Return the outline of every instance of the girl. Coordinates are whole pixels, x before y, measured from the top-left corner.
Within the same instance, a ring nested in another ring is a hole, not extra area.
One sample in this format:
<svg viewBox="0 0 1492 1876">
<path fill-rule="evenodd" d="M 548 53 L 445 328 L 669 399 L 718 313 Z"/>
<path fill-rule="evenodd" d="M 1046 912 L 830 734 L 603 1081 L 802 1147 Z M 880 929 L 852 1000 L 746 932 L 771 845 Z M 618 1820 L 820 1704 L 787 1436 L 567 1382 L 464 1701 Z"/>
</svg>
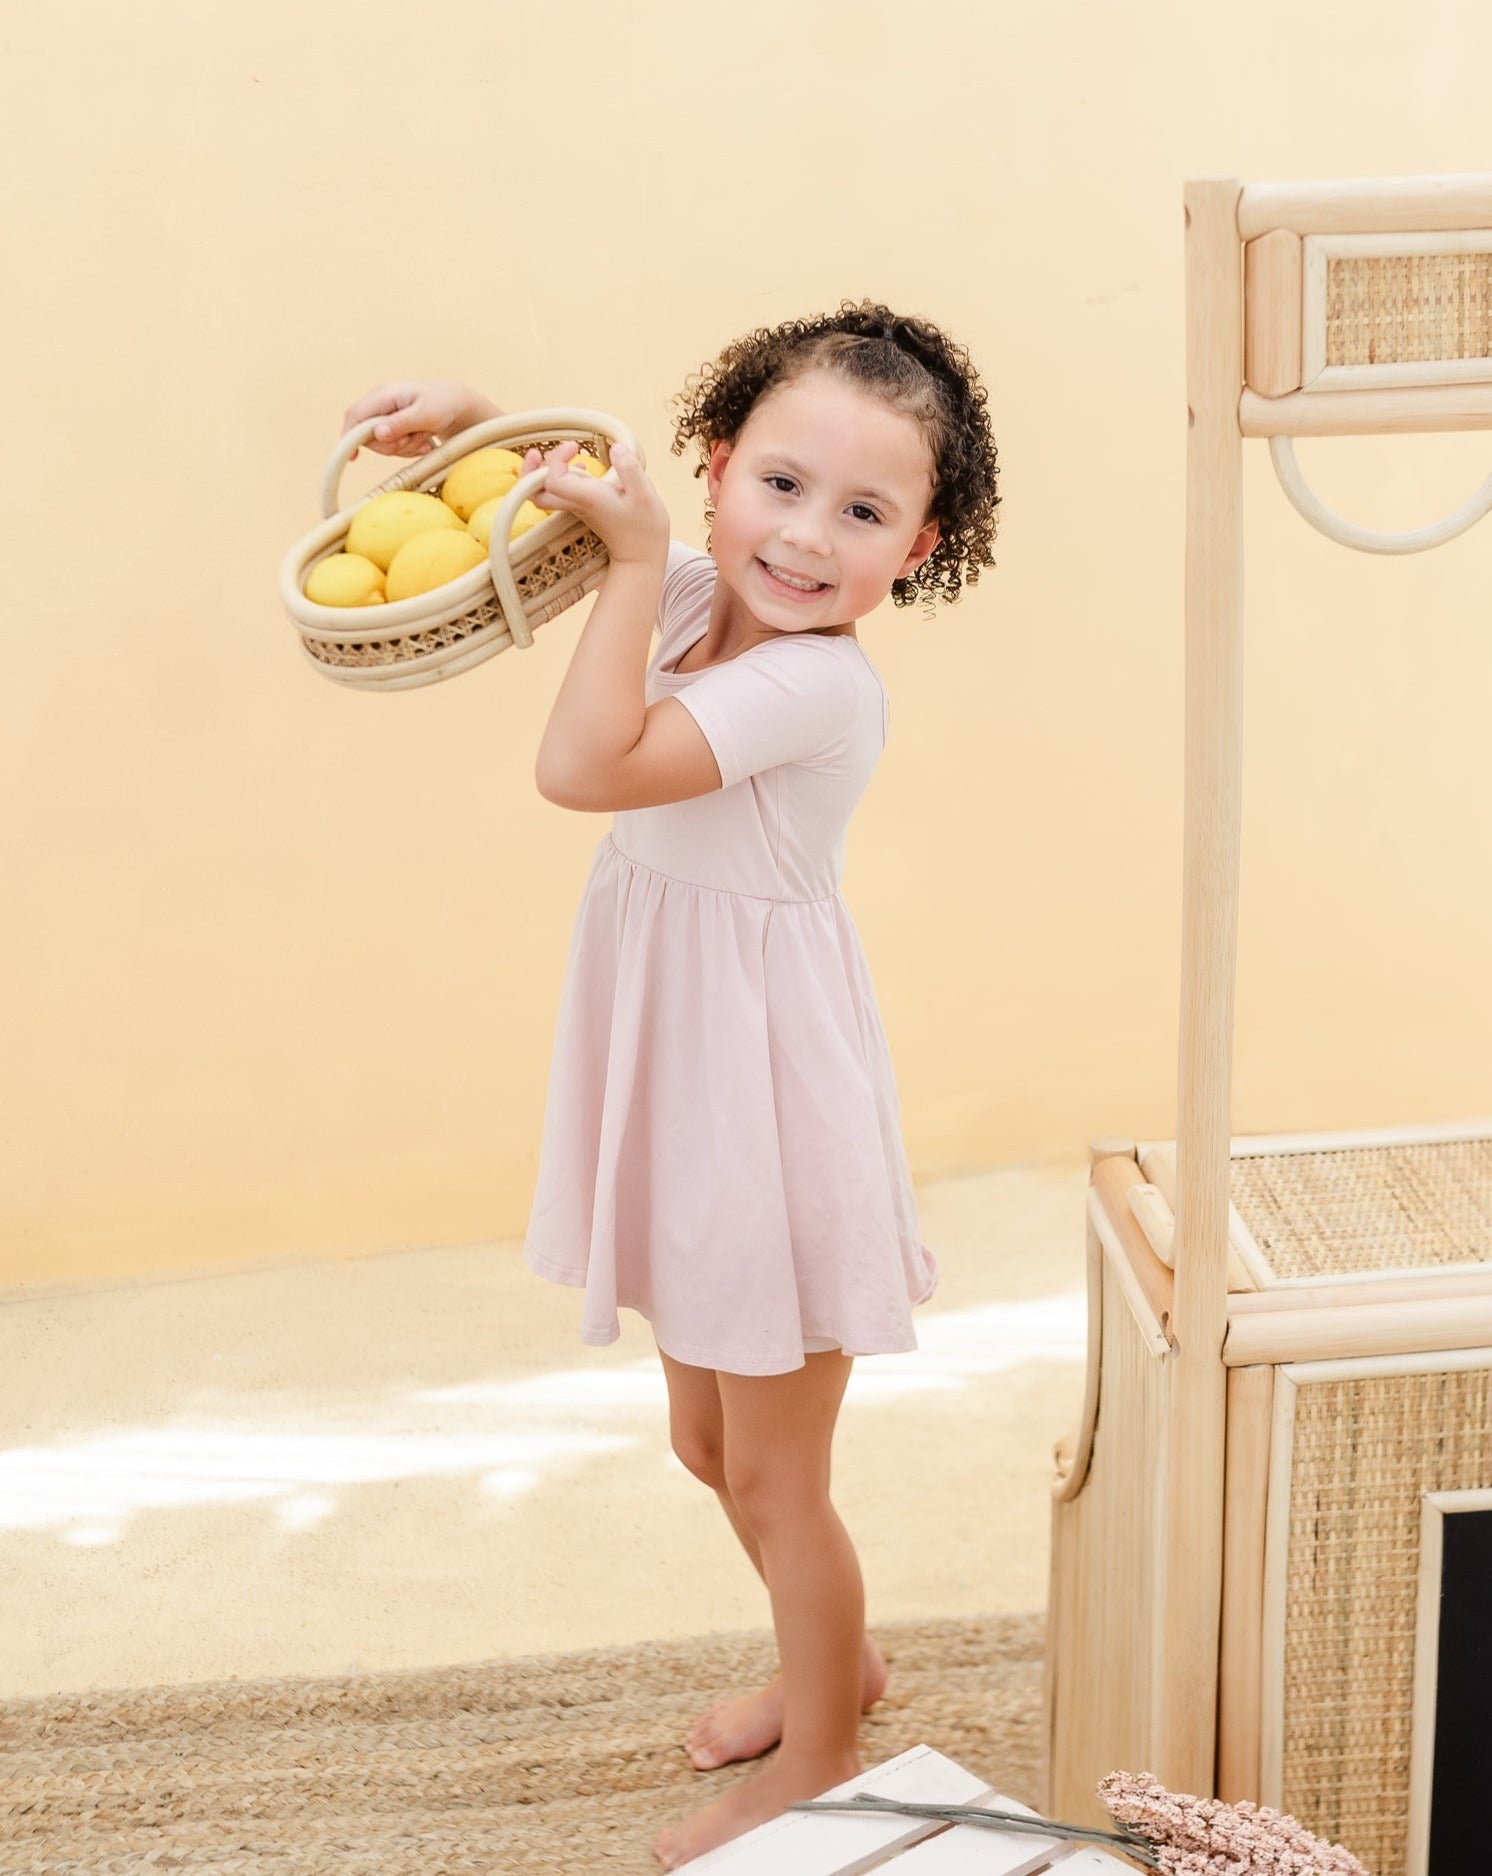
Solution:
<svg viewBox="0 0 1492 1876">
<path fill-rule="evenodd" d="M 858 1716 L 884 1693 L 886 1665 L 865 1634 L 862 1580 L 853 1546 L 829 1499 L 831 1439 L 854 1356 L 915 1349 L 910 1309 L 932 1294 L 938 1269 L 920 1238 L 889 1055 L 863 950 L 840 892 L 846 829 L 886 739 L 886 693 L 857 639 L 857 622 L 883 601 L 957 596 L 992 561 L 997 468 L 984 391 L 966 353 L 928 322 L 845 300 L 836 313 L 758 330 L 731 345 L 678 396 L 674 453 L 694 443 L 710 497 L 708 554 L 670 540 L 669 514 L 636 458 L 620 447 L 604 482 L 570 466 L 577 444 L 530 452 L 524 469 L 549 468 L 537 505 L 574 513 L 604 540 L 612 563 L 576 646 L 537 753 L 536 786 L 550 802 L 616 816 L 591 868 L 569 951 L 525 1261 L 538 1275 L 585 1289 L 581 1341 L 615 1341 L 623 1305 L 649 1319 L 667 1381 L 672 1445 L 683 1464 L 713 1490 L 769 1593 L 781 1670 L 766 1687 L 712 1708 L 694 1724 L 686 1749 L 699 1770 L 781 1749 L 756 1776 L 660 1834 L 653 1851 L 670 1870 L 858 1773 Z M 371 449 L 409 457 L 498 410 L 464 385 L 409 380 L 382 385 L 348 409 L 345 427 L 381 415 Z"/>
</svg>

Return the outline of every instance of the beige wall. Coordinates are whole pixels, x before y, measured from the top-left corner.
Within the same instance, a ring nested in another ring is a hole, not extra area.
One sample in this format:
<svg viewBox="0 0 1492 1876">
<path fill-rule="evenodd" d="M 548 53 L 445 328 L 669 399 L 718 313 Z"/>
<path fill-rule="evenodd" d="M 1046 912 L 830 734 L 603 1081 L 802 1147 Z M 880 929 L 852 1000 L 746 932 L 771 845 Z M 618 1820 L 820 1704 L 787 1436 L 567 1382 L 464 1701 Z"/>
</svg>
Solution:
<svg viewBox="0 0 1492 1876">
<path fill-rule="evenodd" d="M 884 608 L 861 631 L 892 692 L 892 740 L 852 831 L 846 888 L 879 985 L 917 1175 L 1079 1154 L 1092 1131 L 1171 1132 L 1178 912 L 1183 385 L 1180 190 L 1191 173 L 1264 178 L 1483 170 L 1492 17 L 1448 0 L 1320 6 L 877 4 L 846 0 L 532 5 L 152 0 L 11 10 L 5 30 L 7 604 L 3 819 L 6 937 L 1 1287 L 512 1236 L 524 1229 L 569 925 L 603 819 L 563 812 L 535 795 L 531 761 L 579 616 L 445 688 L 375 699 L 338 690 L 307 665 L 274 594 L 279 558 L 315 520 L 318 479 L 347 403 L 385 375 L 465 376 L 510 408 L 562 401 L 613 408 L 636 426 L 682 538 L 703 542 L 700 487 L 669 449 L 668 395 L 739 330 L 869 293 L 947 322 L 985 368 L 1005 469 L 999 568 L 934 626 Z M 1426 1120 L 1491 1109 L 1489 528 L 1432 555 L 1387 562 L 1329 547 L 1286 508 L 1260 444 L 1249 460 L 1248 778 L 1236 1116 L 1239 1130 Z M 1489 467 L 1487 437 L 1306 445 L 1321 490 L 1364 521 L 1409 526 L 1457 503 Z"/>
</svg>

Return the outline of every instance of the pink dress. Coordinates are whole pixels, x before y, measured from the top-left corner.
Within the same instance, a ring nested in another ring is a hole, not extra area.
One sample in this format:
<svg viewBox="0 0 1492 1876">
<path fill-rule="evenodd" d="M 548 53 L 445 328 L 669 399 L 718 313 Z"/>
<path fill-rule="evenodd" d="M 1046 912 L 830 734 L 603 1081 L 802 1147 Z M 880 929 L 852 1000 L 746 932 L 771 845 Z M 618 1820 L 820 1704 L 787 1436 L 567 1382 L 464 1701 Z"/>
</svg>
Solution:
<svg viewBox="0 0 1492 1876">
<path fill-rule="evenodd" d="M 786 636 L 694 673 L 673 668 L 708 625 L 716 568 L 710 556 L 676 542 L 670 550 L 645 698 L 679 697 L 706 736 L 720 766 L 723 788 L 685 801 L 618 813 L 596 853 L 575 925 L 558 1018 L 537 1185 L 523 1252 L 528 1268 L 548 1279 L 585 1288 L 580 1341 L 602 1347 L 620 1336 L 619 1306 L 642 1313 L 663 1352 L 683 1363 L 754 1376 L 798 1370 L 806 1348 L 840 1346 L 851 1356 L 914 1350 L 911 1308 L 933 1293 L 938 1265 L 921 1240 L 888 1049 L 865 956 L 840 889 L 847 825 L 885 743 L 888 704 L 881 680 L 854 637 Z"/>
</svg>

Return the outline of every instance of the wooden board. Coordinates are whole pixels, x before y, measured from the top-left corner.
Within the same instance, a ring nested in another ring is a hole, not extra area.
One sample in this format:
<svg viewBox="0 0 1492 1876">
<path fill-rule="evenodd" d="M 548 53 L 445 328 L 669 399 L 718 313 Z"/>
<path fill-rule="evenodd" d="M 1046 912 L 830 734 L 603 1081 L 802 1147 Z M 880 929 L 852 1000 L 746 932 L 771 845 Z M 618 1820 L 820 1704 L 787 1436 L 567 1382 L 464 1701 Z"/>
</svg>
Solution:
<svg viewBox="0 0 1492 1876">
<path fill-rule="evenodd" d="M 1066 1859 L 1073 1845 L 1062 1839 L 1016 1832 L 1003 1832 L 988 1827 L 955 1825 L 907 1850 L 895 1859 L 896 1876 L 1030 1876 Z M 999 1794 L 985 1802 L 992 1808 L 1036 1815 L 1028 1807 Z"/>
<path fill-rule="evenodd" d="M 897 1816 L 866 1817 L 788 1812 L 693 1860 L 689 1868 L 703 1876 L 850 1876 L 879 1867 L 892 1855 L 946 1827 L 937 1822 Z M 858 1791 L 914 1803 L 954 1804 L 994 1802 L 991 1786 L 928 1745 L 919 1745 L 823 1794 L 848 1797 Z"/>
<path fill-rule="evenodd" d="M 860 1818 L 843 1814 L 789 1812 L 694 1860 L 689 1867 L 707 1876 L 856 1876 L 872 1870 L 893 1869 L 897 1876 L 1030 1876 L 1059 1865 L 1063 1876 L 1121 1876 L 1135 1866 L 1098 1849 L 1044 1836 L 889 1815 Z M 975 1774 L 924 1743 L 824 1793 L 839 1798 L 861 1791 L 910 1803 L 969 1804 L 1035 1815 L 1028 1805 L 999 1794 Z"/>
</svg>

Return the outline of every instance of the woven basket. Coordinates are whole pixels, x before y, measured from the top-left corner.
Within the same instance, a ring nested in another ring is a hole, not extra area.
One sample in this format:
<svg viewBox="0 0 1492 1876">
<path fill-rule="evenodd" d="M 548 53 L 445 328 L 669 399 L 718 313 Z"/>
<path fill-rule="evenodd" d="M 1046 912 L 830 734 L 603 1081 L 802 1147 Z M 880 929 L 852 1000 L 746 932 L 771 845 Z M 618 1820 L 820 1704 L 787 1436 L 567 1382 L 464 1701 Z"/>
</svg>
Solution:
<svg viewBox="0 0 1492 1876">
<path fill-rule="evenodd" d="M 303 589 L 317 562 L 342 550 L 359 503 L 346 510 L 337 507 L 341 474 L 353 451 L 369 438 L 380 418 L 366 421 L 341 437 L 324 470 L 322 489 L 323 522 L 297 542 L 280 564 L 280 595 L 308 658 L 326 678 L 362 690 L 392 690 L 428 685 L 464 672 L 513 644 L 527 648 L 536 629 L 601 584 L 609 559 L 604 543 L 575 516 L 557 511 L 511 542 L 508 531 L 520 504 L 543 486 L 547 469 L 520 477 L 494 518 L 488 563 L 414 598 L 368 607 L 331 607 L 309 600 Z M 602 411 L 563 408 L 516 413 L 475 424 L 404 467 L 363 498 L 405 489 L 434 494 L 456 461 L 486 446 L 550 449 L 561 441 L 576 440 L 609 465 L 611 443 L 624 442 L 644 464 L 643 453 L 627 426 Z"/>
</svg>

